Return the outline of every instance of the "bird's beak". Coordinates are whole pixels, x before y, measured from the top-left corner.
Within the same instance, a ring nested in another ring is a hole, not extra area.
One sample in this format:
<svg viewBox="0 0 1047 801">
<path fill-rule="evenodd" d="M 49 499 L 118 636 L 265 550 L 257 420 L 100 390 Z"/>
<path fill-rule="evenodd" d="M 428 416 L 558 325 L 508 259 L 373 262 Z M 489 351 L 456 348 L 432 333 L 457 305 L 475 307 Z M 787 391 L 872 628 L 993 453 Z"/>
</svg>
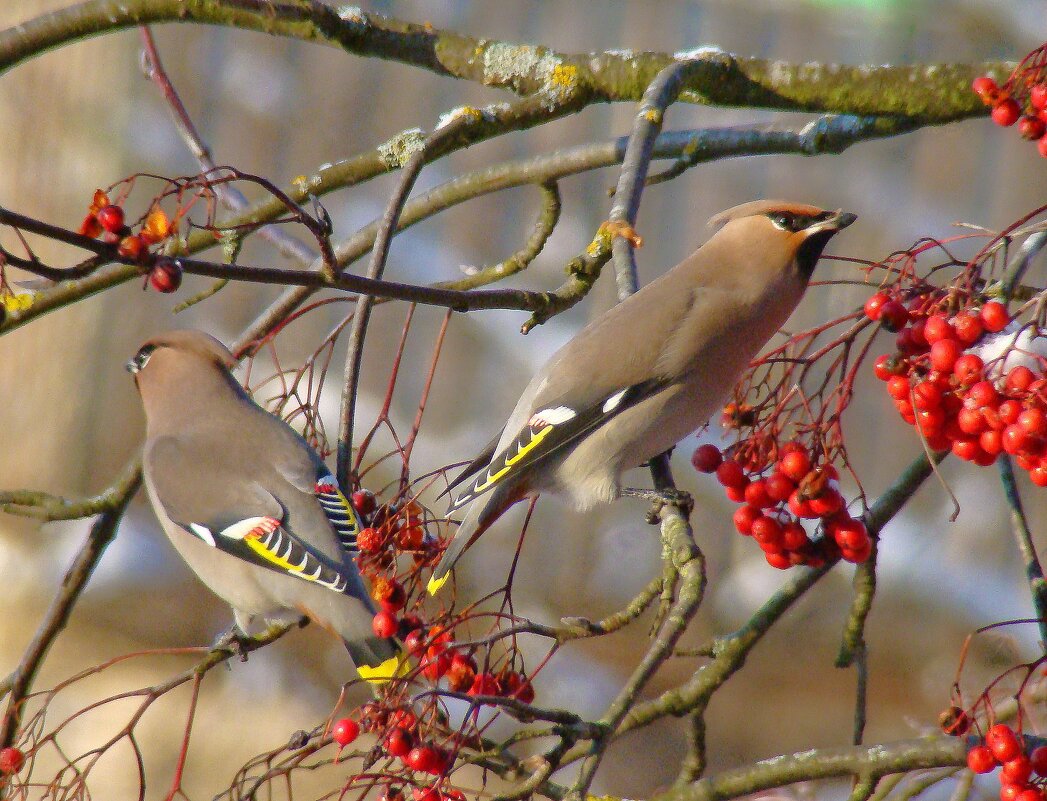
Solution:
<svg viewBox="0 0 1047 801">
<path fill-rule="evenodd" d="M 131 359 L 125 365 L 126 370 L 133 375 L 137 374 L 141 368 L 135 360 L 136 359 Z"/>
<path fill-rule="evenodd" d="M 823 231 L 831 231 L 836 232 L 850 225 L 857 219 L 857 215 L 837 209 L 829 218 L 818 224 L 810 227 L 806 229 L 806 233 L 813 234 Z"/>
</svg>

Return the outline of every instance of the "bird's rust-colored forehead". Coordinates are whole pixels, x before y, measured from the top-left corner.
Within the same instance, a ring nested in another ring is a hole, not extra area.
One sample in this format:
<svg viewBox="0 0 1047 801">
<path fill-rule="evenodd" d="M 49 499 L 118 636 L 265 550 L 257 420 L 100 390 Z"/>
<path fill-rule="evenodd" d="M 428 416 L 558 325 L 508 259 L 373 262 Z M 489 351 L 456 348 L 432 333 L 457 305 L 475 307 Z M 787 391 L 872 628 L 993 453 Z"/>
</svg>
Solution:
<svg viewBox="0 0 1047 801">
<path fill-rule="evenodd" d="M 730 221 L 746 217 L 767 215 L 777 212 L 786 212 L 796 215 L 813 217 L 826 211 L 814 205 L 781 200 L 757 200 L 738 205 L 717 214 L 709 219 L 708 225 L 714 229 L 718 229 Z"/>
<path fill-rule="evenodd" d="M 201 331 L 195 330 L 178 330 L 163 333 L 152 338 L 145 343 L 143 347 L 151 345 L 156 348 L 168 348 L 179 353 L 197 356 L 209 361 L 213 361 L 230 368 L 235 362 L 233 355 L 219 340 Z"/>
</svg>

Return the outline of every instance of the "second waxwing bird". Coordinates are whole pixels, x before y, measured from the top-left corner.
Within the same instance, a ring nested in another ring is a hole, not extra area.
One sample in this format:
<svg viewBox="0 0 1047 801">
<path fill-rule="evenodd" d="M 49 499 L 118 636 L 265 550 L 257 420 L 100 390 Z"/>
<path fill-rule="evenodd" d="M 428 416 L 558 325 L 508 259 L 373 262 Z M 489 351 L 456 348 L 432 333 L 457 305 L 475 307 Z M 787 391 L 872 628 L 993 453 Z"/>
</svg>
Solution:
<svg viewBox="0 0 1047 801">
<path fill-rule="evenodd" d="M 353 560 L 359 526 L 356 514 L 318 454 L 287 423 L 258 406 L 230 373 L 234 357 L 219 341 L 202 332 L 186 330 L 162 334 L 145 343 L 127 365 L 140 393 L 147 420 L 142 470 L 147 491 L 156 514 L 172 544 L 205 585 L 233 607 L 237 627 L 245 633 L 254 622 L 270 624 L 309 618 L 342 639 L 361 677 L 376 682 L 392 678 L 400 669 L 400 649 L 395 639 L 375 637 L 371 627 L 375 609 Z"/>
<path fill-rule="evenodd" d="M 436 593 L 461 555 L 512 503 L 545 491 L 565 496 L 581 511 L 621 495 L 621 474 L 660 455 L 707 422 L 760 349 L 786 321 L 803 296 L 815 266 L 830 238 L 856 219 L 856 215 L 792 202 L 765 200 L 744 204 L 723 212 L 709 221 L 717 230 L 704 245 L 677 266 L 597 318 L 558 351 L 532 378 L 498 437 L 450 486 L 477 475 L 451 504 L 450 511 L 470 507 L 429 582 L 429 592 Z"/>
</svg>

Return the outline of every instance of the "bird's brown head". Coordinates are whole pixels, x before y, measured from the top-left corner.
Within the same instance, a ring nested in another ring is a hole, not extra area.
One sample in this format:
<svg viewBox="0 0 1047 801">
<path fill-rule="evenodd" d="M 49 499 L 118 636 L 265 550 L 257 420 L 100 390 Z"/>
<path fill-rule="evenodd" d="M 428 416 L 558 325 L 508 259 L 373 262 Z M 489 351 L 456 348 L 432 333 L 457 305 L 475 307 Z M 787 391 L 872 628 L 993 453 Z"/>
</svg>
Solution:
<svg viewBox="0 0 1047 801">
<path fill-rule="evenodd" d="M 709 222 L 710 226 L 720 229 L 719 235 L 736 239 L 745 247 L 755 251 L 763 250 L 768 254 L 783 255 L 805 283 L 810 277 L 827 243 L 835 234 L 855 221 L 856 215 L 841 210 L 829 211 L 812 205 L 776 200 L 759 200 L 740 205 L 715 215 Z"/>
<path fill-rule="evenodd" d="M 147 340 L 125 366 L 132 375 L 141 394 L 148 419 L 152 420 L 154 412 L 163 408 L 168 416 L 181 410 L 189 412 L 192 405 L 230 392 L 237 396 L 243 391 L 228 370 L 235 365 L 235 359 L 228 349 L 214 337 L 197 330 L 181 330 L 164 333 Z"/>
</svg>

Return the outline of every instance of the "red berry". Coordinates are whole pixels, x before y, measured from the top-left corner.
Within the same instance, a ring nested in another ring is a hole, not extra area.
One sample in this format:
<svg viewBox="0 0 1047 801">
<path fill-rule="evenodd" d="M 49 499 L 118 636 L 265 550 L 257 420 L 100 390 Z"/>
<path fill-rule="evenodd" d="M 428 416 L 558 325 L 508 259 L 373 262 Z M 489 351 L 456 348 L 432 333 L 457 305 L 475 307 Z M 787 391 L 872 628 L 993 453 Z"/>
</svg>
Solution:
<svg viewBox="0 0 1047 801">
<path fill-rule="evenodd" d="M 1021 115 L 1021 106 L 1012 98 L 1006 98 L 996 103 L 991 112 L 991 119 L 998 125 L 1005 127 L 1013 125 Z"/>
<path fill-rule="evenodd" d="M 995 724 L 989 730 L 986 736 L 986 743 L 996 760 L 1002 764 L 1018 756 L 1021 752 L 1021 747 L 1014 731 L 1007 724 Z"/>
<path fill-rule="evenodd" d="M 958 341 L 954 339 L 942 339 L 933 343 L 930 349 L 930 363 L 934 369 L 943 372 L 948 372 L 952 370 L 956 362 L 960 357 L 962 352 L 962 348 Z"/>
<path fill-rule="evenodd" d="M 361 552 L 368 553 L 372 553 L 382 550 L 384 538 L 378 529 L 368 527 L 361 530 L 357 536 L 357 546 Z"/>
<path fill-rule="evenodd" d="M 772 544 L 776 546 L 780 543 L 782 536 L 782 526 L 774 519 L 764 515 L 761 515 L 753 521 L 751 528 L 751 534 L 756 541 L 762 544 Z"/>
<path fill-rule="evenodd" d="M 507 685 L 504 689 L 506 694 L 521 701 L 522 703 L 529 704 L 533 702 L 535 698 L 535 692 L 532 684 L 524 675 L 517 673 L 510 673 L 507 681 Z"/>
<path fill-rule="evenodd" d="M 340 747 L 344 747 L 354 741 L 358 736 L 360 732 L 360 726 L 356 721 L 350 718 L 344 718 L 337 721 L 332 730 L 332 738 Z"/>
<path fill-rule="evenodd" d="M 399 631 L 399 622 L 395 615 L 387 611 L 381 611 L 375 615 L 372 621 L 372 628 L 376 636 L 386 638 L 394 636 Z"/>
<path fill-rule="evenodd" d="M 941 406 L 943 393 L 941 388 L 937 384 L 928 381 L 924 381 L 915 385 L 912 392 L 914 405 L 916 409 L 926 410 L 929 409 L 937 409 Z"/>
<path fill-rule="evenodd" d="M 386 751 L 393 756 L 402 758 L 408 754 L 412 748 L 412 738 L 409 732 L 404 729 L 399 727 L 395 727 L 390 732 L 386 738 L 384 743 Z"/>
<path fill-rule="evenodd" d="M 803 449 L 798 451 L 791 451 L 783 456 L 779 463 L 779 471 L 794 481 L 799 482 L 810 472 L 811 466 L 811 462 L 807 453 Z"/>
<path fill-rule="evenodd" d="M 1006 400 L 999 404 L 996 410 L 996 413 L 999 419 L 996 423 L 990 420 L 992 427 L 1001 429 L 1009 424 L 1017 422 L 1023 410 L 1023 406 L 1018 401 L 1012 400 Z"/>
<path fill-rule="evenodd" d="M 25 760 L 25 755 L 19 748 L 11 746 L 0 749 L 0 774 L 8 775 L 16 773 L 23 767 Z"/>
<path fill-rule="evenodd" d="M 1040 487 L 1047 487 L 1047 467 L 1041 466 L 1036 467 L 1029 471 L 1029 477 L 1033 484 Z"/>
<path fill-rule="evenodd" d="M 426 633 L 421 629 L 415 629 L 408 633 L 404 639 L 404 645 L 410 655 L 417 657 L 424 653 L 425 649 Z"/>
<path fill-rule="evenodd" d="M 890 331 L 895 332 L 899 331 L 906 325 L 909 320 L 909 313 L 905 306 L 899 302 L 894 300 L 889 300 L 881 306 L 879 319 L 881 326 Z"/>
<path fill-rule="evenodd" d="M 964 345 L 970 345 L 976 342 L 982 335 L 984 331 L 984 325 L 979 315 L 974 314 L 962 313 L 957 315 L 952 322 L 957 337 Z"/>
<path fill-rule="evenodd" d="M 1036 774 L 1043 778 L 1047 778 L 1047 746 L 1039 746 L 1030 753 L 1030 760 L 1032 767 Z"/>
<path fill-rule="evenodd" d="M 1047 84 L 1035 84 L 1030 91 L 1030 103 L 1035 110 L 1042 110 L 1047 107 Z"/>
<path fill-rule="evenodd" d="M 955 360 L 953 367 L 953 373 L 960 382 L 964 385 L 969 385 L 975 383 L 981 379 L 984 366 L 983 360 L 978 356 L 974 354 L 964 354 Z"/>
<path fill-rule="evenodd" d="M 502 688 L 500 683 L 495 675 L 488 672 L 476 674 L 472 685 L 467 692 L 470 695 L 502 695 Z"/>
<path fill-rule="evenodd" d="M 435 682 L 445 675 L 450 668 L 451 658 L 447 653 L 443 651 L 434 652 L 431 646 L 425 658 L 421 660 L 421 671 L 424 676 L 431 681 Z"/>
<path fill-rule="evenodd" d="M 354 492 L 351 497 L 352 505 L 359 514 L 365 515 L 369 515 L 376 509 L 376 500 L 374 494 L 367 490 L 362 489 Z"/>
<path fill-rule="evenodd" d="M 967 763 L 968 767 L 972 772 L 981 774 L 991 772 L 996 766 L 996 761 L 990 749 L 985 745 L 977 745 L 970 749 L 967 754 Z"/>
<path fill-rule="evenodd" d="M 888 295 L 882 292 L 877 292 L 866 300 L 863 308 L 866 315 L 871 320 L 876 321 L 880 320 L 882 308 L 890 299 Z"/>
<path fill-rule="evenodd" d="M 102 207 L 97 213 L 97 219 L 102 228 L 106 231 L 113 234 L 119 234 L 124 226 L 124 210 L 119 206 L 111 204 Z"/>
<path fill-rule="evenodd" d="M 896 400 L 908 400 L 911 391 L 908 377 L 903 375 L 896 375 L 888 379 L 887 384 L 887 392 L 890 397 Z"/>
<path fill-rule="evenodd" d="M 775 501 L 770 496 L 767 490 L 766 483 L 764 479 L 758 479 L 750 483 L 745 489 L 744 496 L 747 504 L 760 509 L 767 508 L 775 505 Z"/>
<path fill-rule="evenodd" d="M 1018 394 L 1026 391 L 1035 379 L 1035 375 L 1031 369 L 1023 365 L 1020 365 L 1013 368 L 1007 373 L 1005 381 L 1006 388 L 1009 393 Z"/>
<path fill-rule="evenodd" d="M 1038 116 L 1031 116 L 1025 115 L 1019 120 L 1017 129 L 1020 136 L 1024 139 L 1031 141 L 1041 138 L 1047 130 L 1047 124 Z"/>
<path fill-rule="evenodd" d="M 1018 797 L 1023 791 L 1025 787 L 1007 782 L 1001 782 L 999 797 L 1001 801 L 1017 801 Z"/>
<path fill-rule="evenodd" d="M 958 412 L 956 419 L 958 428 L 965 434 L 977 435 L 986 430 L 987 426 L 985 419 L 979 409 L 965 407 Z"/>
<path fill-rule="evenodd" d="M 1044 801 L 1045 797 L 1044 793 L 1041 789 L 1034 787 L 1026 787 L 1017 794 L 1014 801 Z"/>
<path fill-rule="evenodd" d="M 745 484 L 738 487 L 725 487 L 725 496 L 731 501 L 735 503 L 744 503 L 744 488 L 748 483 L 748 479 L 745 479 Z"/>
<path fill-rule="evenodd" d="M 787 501 L 789 497 L 796 488 L 795 483 L 787 476 L 779 471 L 777 471 L 772 474 L 764 481 L 767 493 L 770 498 L 777 502 Z"/>
<path fill-rule="evenodd" d="M 858 520 L 847 520 L 832 526 L 832 536 L 841 548 L 858 551 L 864 549 L 870 541 L 867 531 L 863 523 Z"/>
<path fill-rule="evenodd" d="M 799 523 L 792 521 L 783 526 L 783 530 L 781 544 L 784 549 L 791 551 L 795 551 L 806 546 L 809 541 L 805 531 Z"/>
<path fill-rule="evenodd" d="M 982 306 L 980 312 L 980 316 L 986 330 L 994 333 L 1002 330 L 1010 323 L 1010 317 L 1005 306 L 1001 303 L 997 301 L 989 301 Z"/>
<path fill-rule="evenodd" d="M 927 318 L 924 330 L 924 334 L 929 344 L 933 344 L 944 339 L 952 339 L 957 337 L 952 325 L 948 321 L 945 315 L 941 314 L 934 314 Z"/>
<path fill-rule="evenodd" d="M 1030 759 L 1023 754 L 1019 753 L 1019 755 L 1005 762 L 1001 774 L 1002 781 L 1015 784 L 1025 784 L 1028 780 L 1032 772 L 1032 767 Z"/>
<path fill-rule="evenodd" d="M 1028 435 L 1026 431 L 1017 424 L 1010 424 L 1002 431 L 1002 446 L 1004 451 L 1013 455 L 1018 453 L 1024 449 L 1028 442 Z"/>
<path fill-rule="evenodd" d="M 974 408 L 980 408 L 994 406 L 1000 398 L 992 382 L 983 380 L 972 385 L 967 392 L 965 406 L 969 405 Z"/>
<path fill-rule="evenodd" d="M 818 516 L 811 509 L 810 501 L 802 497 L 799 490 L 795 490 L 790 496 L 788 502 L 788 508 L 797 518 L 814 518 Z"/>
<path fill-rule="evenodd" d="M 982 451 L 978 442 L 976 439 L 961 438 L 954 440 L 951 450 L 957 457 L 967 461 L 974 461 Z"/>
<path fill-rule="evenodd" d="M 765 552 L 765 559 L 768 564 L 778 569 L 784 570 L 792 566 L 792 563 L 788 556 L 780 552 Z"/>
<path fill-rule="evenodd" d="M 874 372 L 877 378 L 881 380 L 886 381 L 892 376 L 901 374 L 904 370 L 904 365 L 903 360 L 896 355 L 883 354 L 877 358 L 874 364 Z"/>
<path fill-rule="evenodd" d="M 692 455 L 692 464 L 697 471 L 704 473 L 714 473 L 723 462 L 723 457 L 719 448 L 712 444 L 707 443 L 702 445 L 697 448 Z"/>
<path fill-rule="evenodd" d="M 992 102 L 998 94 L 999 88 L 995 80 L 988 76 L 979 76 L 973 80 L 971 89 L 986 102 Z"/>
<path fill-rule="evenodd" d="M 435 768 L 441 761 L 437 751 L 431 746 L 418 746 L 411 749 L 403 760 L 406 765 L 413 770 L 423 772 L 428 772 Z"/>
<path fill-rule="evenodd" d="M 1003 449 L 1002 438 L 1001 432 L 996 430 L 983 431 L 979 436 L 978 441 L 980 447 L 985 453 L 994 457 L 998 455 Z"/>
<path fill-rule="evenodd" d="M 810 499 L 810 505 L 811 511 L 819 517 L 825 518 L 833 515 L 840 511 L 844 507 L 845 503 L 841 494 L 836 489 L 826 489 L 819 495 Z"/>
<path fill-rule="evenodd" d="M 163 293 L 171 293 L 176 291 L 180 286 L 182 279 L 182 268 L 175 260 L 160 257 L 149 271 L 148 278 L 150 285 L 157 291 Z"/>
<path fill-rule="evenodd" d="M 1040 408 L 1030 408 L 1021 413 L 1017 420 L 1017 424 L 1031 436 L 1036 437 L 1042 437 L 1047 435 L 1047 416 Z"/>
<path fill-rule="evenodd" d="M 747 537 L 753 533 L 753 521 L 762 515 L 760 510 L 746 504 L 735 509 L 733 518 L 735 531 Z"/>
<path fill-rule="evenodd" d="M 846 561 L 854 564 L 858 564 L 867 561 L 871 555 L 872 547 L 871 541 L 868 541 L 865 546 L 859 549 L 851 549 L 841 548 L 841 557 Z"/>
<path fill-rule="evenodd" d="M 742 467 L 738 462 L 732 459 L 723 462 L 716 470 L 717 479 L 724 487 L 744 487 L 749 482 Z"/>
<path fill-rule="evenodd" d="M 1041 156 L 1047 158 L 1047 135 L 1046 135 L 1037 140 L 1037 150 Z"/>
</svg>

